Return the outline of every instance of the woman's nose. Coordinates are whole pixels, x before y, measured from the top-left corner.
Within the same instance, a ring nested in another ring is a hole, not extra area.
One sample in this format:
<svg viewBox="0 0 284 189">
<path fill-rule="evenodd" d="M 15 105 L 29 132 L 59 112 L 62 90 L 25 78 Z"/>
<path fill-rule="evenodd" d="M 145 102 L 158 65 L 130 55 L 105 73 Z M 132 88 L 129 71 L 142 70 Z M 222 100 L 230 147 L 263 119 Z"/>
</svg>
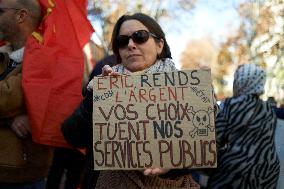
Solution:
<svg viewBox="0 0 284 189">
<path fill-rule="evenodd" d="M 130 37 L 128 44 L 128 48 L 136 48 L 136 44 Z"/>
</svg>

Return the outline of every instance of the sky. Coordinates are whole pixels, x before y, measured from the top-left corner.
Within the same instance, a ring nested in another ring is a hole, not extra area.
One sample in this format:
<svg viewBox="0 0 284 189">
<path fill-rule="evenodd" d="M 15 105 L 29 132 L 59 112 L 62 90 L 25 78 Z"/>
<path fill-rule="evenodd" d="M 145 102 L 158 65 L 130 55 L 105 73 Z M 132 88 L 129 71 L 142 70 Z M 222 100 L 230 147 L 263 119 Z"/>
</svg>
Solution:
<svg viewBox="0 0 284 189">
<path fill-rule="evenodd" d="M 206 37 L 212 38 L 216 46 L 225 40 L 227 35 L 234 33 L 238 28 L 240 22 L 236 8 L 239 2 L 243 0 L 198 0 L 195 9 L 189 14 L 182 14 L 179 19 L 183 20 L 180 22 L 183 23 L 180 27 L 179 31 L 167 27 L 165 31 L 168 42 L 171 49 L 174 61 L 177 62 L 177 66 L 179 67 L 179 61 L 181 53 L 183 52 L 188 41 L 195 39 L 200 39 Z M 162 26 L 167 24 L 165 20 L 165 23 L 161 23 Z"/>
<path fill-rule="evenodd" d="M 235 32 L 239 25 L 239 18 L 236 9 L 239 3 L 245 0 L 197 0 L 197 4 L 193 10 L 188 12 L 183 12 L 171 20 L 167 19 L 161 20 L 160 24 L 166 34 L 166 38 L 170 46 L 173 58 L 177 65 L 177 67 L 180 67 L 179 63 L 180 57 L 185 48 L 187 42 L 193 39 L 199 39 L 204 37 L 208 37 L 212 38 L 216 45 L 216 46 L 226 39 L 226 36 Z M 94 25 L 96 32 L 100 32 L 100 28 Z M 93 40 L 98 43 L 99 42 L 96 38 L 96 35 L 93 35 Z M 170 5 L 174 1 L 168 1 Z"/>
</svg>

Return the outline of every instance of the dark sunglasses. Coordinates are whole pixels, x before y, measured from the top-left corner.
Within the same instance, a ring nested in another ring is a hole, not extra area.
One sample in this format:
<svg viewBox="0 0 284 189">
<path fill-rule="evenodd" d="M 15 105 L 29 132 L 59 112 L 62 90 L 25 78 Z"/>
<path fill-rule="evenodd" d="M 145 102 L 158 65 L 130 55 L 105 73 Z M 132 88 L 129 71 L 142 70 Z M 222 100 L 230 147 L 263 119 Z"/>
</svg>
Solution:
<svg viewBox="0 0 284 189">
<path fill-rule="evenodd" d="M 14 8 L 4 7 L 0 7 L 0 14 L 2 14 L 6 11 L 4 10 L 20 10 L 22 9 Z"/>
<path fill-rule="evenodd" d="M 138 44 L 142 44 L 146 42 L 149 38 L 151 36 L 157 39 L 159 39 L 156 35 L 152 33 L 145 30 L 139 30 L 133 33 L 129 36 L 125 35 L 119 35 L 117 38 L 117 42 L 118 48 L 124 48 L 128 46 L 130 38 L 132 39 L 134 43 Z"/>
</svg>

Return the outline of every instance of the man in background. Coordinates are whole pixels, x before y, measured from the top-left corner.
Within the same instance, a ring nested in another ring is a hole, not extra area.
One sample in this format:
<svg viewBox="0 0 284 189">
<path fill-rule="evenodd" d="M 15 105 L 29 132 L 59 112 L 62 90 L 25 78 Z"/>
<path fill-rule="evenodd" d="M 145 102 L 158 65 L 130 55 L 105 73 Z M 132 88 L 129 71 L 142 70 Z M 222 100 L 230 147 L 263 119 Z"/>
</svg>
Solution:
<svg viewBox="0 0 284 189">
<path fill-rule="evenodd" d="M 22 64 L 25 44 L 27 39 L 38 26 L 42 18 L 40 6 L 36 0 L 0 0 L 0 41 L 4 41 L 7 43 L 8 51 L 0 53 L 0 140 L 0 188 L 10 189 L 43 189 L 45 184 L 44 180 L 48 173 L 49 167 L 51 163 L 52 153 L 51 148 L 43 145 L 35 144 L 31 138 L 31 131 L 28 117 L 25 111 L 24 98 L 22 88 Z"/>
</svg>

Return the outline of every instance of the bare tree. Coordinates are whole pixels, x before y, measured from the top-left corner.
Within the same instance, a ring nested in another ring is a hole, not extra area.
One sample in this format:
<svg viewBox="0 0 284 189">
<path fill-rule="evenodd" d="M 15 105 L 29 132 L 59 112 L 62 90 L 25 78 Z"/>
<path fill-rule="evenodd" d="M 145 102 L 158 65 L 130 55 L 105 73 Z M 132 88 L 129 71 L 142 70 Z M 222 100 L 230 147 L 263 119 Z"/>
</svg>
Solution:
<svg viewBox="0 0 284 189">
<path fill-rule="evenodd" d="M 108 54 L 110 50 L 109 45 L 111 37 L 111 33 L 114 25 L 118 18 L 122 15 L 126 13 L 142 12 L 147 14 L 153 17 L 159 22 L 161 18 L 176 18 L 177 14 L 182 14 L 183 11 L 188 11 L 194 8 L 194 6 L 197 0 L 179 0 L 175 1 L 169 0 L 138 0 L 134 1 L 130 0 L 89 0 L 89 15 L 92 21 L 96 22 L 102 30 L 101 34 L 97 32 L 96 34 L 102 45 L 104 49 L 106 54 Z"/>
<path fill-rule="evenodd" d="M 237 66 L 249 62 L 255 63 L 265 68 L 266 68 L 268 77 L 268 87 L 269 89 L 273 88 L 275 90 L 269 90 L 270 94 L 268 95 L 278 95 L 278 99 L 284 97 L 284 54 L 284 2 L 281 0 L 273 0 L 269 1 L 261 0 L 248 0 L 238 6 L 238 11 L 242 22 L 236 35 L 229 36 L 226 42 L 222 45 L 222 49 L 219 53 L 218 63 L 220 66 L 225 64 Z M 218 79 L 222 80 L 222 76 Z M 230 69 L 230 66 L 226 67 Z"/>
</svg>

